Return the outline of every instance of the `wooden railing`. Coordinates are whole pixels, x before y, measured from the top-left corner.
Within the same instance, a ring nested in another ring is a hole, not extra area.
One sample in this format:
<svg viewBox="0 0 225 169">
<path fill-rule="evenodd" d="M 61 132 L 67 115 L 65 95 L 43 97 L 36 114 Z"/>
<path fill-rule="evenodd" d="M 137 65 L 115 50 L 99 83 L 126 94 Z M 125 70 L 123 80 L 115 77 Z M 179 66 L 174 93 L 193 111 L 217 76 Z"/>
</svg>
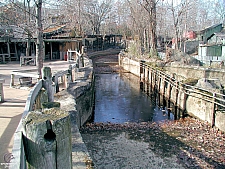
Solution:
<svg viewBox="0 0 225 169">
<path fill-rule="evenodd" d="M 9 168 L 14 169 L 25 169 L 27 168 L 26 163 L 25 148 L 24 150 L 23 139 L 24 132 L 23 125 L 23 119 L 30 111 L 41 108 L 40 106 L 44 95 L 42 95 L 43 91 L 42 92 L 43 88 L 47 91 L 47 97 L 49 97 L 44 99 L 44 100 L 48 100 L 48 102 L 50 102 L 54 101 L 54 93 L 59 92 L 59 88 L 60 84 L 64 86 L 65 87 L 67 87 L 69 82 L 72 82 L 76 80 L 76 72 L 79 65 L 76 63 L 72 65 L 69 65 L 69 69 L 62 71 L 57 72 L 53 74 L 51 78 L 47 76 L 52 74 L 48 72 L 48 73 L 45 74 L 43 70 L 43 79 L 39 80 L 32 89 L 27 99 L 24 111 L 22 117 L 16 130 L 14 134 L 14 143 L 12 151 L 12 159 L 10 163 L 9 164 Z M 17 72 L 15 73 L 24 76 L 23 72 Z M 49 67 L 50 71 L 52 70 Z M 27 72 L 25 72 L 28 76 Z"/>
<path fill-rule="evenodd" d="M 176 97 L 174 101 L 175 106 L 178 106 L 177 100 L 178 94 L 179 92 L 184 94 L 184 101 L 185 103 L 188 96 L 189 96 L 203 100 L 212 104 L 213 106 L 211 107 L 213 107 L 211 111 L 212 118 L 210 123 L 213 127 L 215 124 L 215 117 L 216 111 L 219 111 L 224 112 L 225 110 L 225 96 L 222 92 L 220 93 L 210 90 L 209 90 L 199 87 L 187 84 L 187 83 L 180 81 L 177 80 L 176 77 L 170 75 L 162 71 L 147 64 L 141 62 L 140 65 L 141 70 L 140 77 L 142 81 L 148 82 L 152 89 L 154 90 L 154 89 L 161 93 L 161 94 L 165 95 L 165 86 L 169 86 L 171 91 L 173 87 L 176 91 Z"/>
</svg>

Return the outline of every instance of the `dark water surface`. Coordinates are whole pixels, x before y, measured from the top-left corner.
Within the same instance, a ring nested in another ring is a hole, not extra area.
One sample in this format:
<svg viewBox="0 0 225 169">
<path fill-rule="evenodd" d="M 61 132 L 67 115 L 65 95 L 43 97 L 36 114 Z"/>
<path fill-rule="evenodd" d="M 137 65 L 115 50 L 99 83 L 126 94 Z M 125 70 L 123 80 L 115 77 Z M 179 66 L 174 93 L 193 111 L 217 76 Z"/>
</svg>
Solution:
<svg viewBox="0 0 225 169">
<path fill-rule="evenodd" d="M 96 168 L 99 169 L 144 169 L 156 169 L 161 168 L 165 169 L 178 168 L 183 168 L 183 166 L 176 162 L 177 158 L 173 146 L 174 140 L 172 140 L 167 135 L 161 134 L 159 130 L 144 129 L 137 129 L 136 127 L 132 130 L 115 131 L 113 128 L 95 132 L 91 129 L 82 131 L 81 134 Z M 122 74 L 97 74 L 96 77 L 95 111 L 93 122 L 97 123 L 115 124 L 116 128 L 124 123 L 128 125 L 132 125 L 131 121 L 136 123 L 143 122 L 139 124 L 147 122 L 156 122 L 168 119 L 173 119 L 172 115 L 168 116 L 167 113 L 157 106 L 157 99 L 152 99 L 140 89 L 139 77 L 133 75 L 129 73 L 124 73 Z"/>
<path fill-rule="evenodd" d="M 153 100 L 142 91 L 140 90 L 140 86 L 139 77 L 133 75 L 129 73 L 125 73 L 121 74 L 96 74 L 96 84 L 95 107 L 94 122 L 108 122 L 117 123 L 132 122 L 136 122 L 159 121 L 167 119 L 173 119 L 173 115 L 168 116 L 165 111 L 162 111 Z"/>
</svg>

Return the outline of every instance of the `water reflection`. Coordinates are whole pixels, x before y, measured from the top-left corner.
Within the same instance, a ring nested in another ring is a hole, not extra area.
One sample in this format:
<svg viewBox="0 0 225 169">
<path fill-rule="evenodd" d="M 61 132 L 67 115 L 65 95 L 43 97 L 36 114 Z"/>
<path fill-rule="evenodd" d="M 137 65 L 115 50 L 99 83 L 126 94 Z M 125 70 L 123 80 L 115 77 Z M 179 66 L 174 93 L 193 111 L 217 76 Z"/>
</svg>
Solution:
<svg viewBox="0 0 225 169">
<path fill-rule="evenodd" d="M 119 123 L 130 122 L 153 121 L 159 121 L 167 119 L 173 119 L 173 116 L 168 116 L 167 111 L 163 110 L 157 106 L 156 101 L 154 101 L 148 96 L 140 90 L 139 78 L 129 73 L 122 74 L 100 74 L 96 75 L 96 86 L 95 105 L 94 122 L 108 122 Z"/>
</svg>

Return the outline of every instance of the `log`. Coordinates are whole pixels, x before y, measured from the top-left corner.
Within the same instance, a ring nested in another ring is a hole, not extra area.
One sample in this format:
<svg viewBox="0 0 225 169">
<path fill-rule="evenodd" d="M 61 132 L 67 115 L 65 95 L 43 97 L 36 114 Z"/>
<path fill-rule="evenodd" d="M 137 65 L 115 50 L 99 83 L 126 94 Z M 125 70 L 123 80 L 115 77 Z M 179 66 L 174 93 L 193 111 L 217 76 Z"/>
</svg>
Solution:
<svg viewBox="0 0 225 169">
<path fill-rule="evenodd" d="M 33 111 L 28 113 L 28 114 L 23 121 L 23 126 L 25 131 L 24 138 L 23 137 L 24 143 L 25 151 L 28 167 L 28 168 L 33 169 L 45 169 L 68 168 L 72 168 L 72 157 L 71 130 L 71 126 L 70 117 L 68 113 L 58 108 L 53 108 L 51 109 L 47 109 L 42 112 Z"/>
<path fill-rule="evenodd" d="M 42 70 L 42 74 L 43 78 L 42 76 L 43 81 L 43 85 L 46 90 L 47 90 L 48 96 L 48 102 L 53 102 L 54 100 L 54 96 L 52 84 L 52 77 L 51 68 L 49 67 L 43 67 Z"/>
</svg>

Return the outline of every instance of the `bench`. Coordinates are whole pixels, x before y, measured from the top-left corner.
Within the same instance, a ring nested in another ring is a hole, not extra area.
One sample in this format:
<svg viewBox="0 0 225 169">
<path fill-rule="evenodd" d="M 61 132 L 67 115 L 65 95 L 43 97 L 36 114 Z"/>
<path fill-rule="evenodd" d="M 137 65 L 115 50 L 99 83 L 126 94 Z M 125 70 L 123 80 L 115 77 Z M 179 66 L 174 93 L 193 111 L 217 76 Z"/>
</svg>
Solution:
<svg viewBox="0 0 225 169">
<path fill-rule="evenodd" d="M 24 65 L 28 65 L 29 63 L 33 62 L 33 65 L 36 65 L 36 56 L 20 56 L 20 66 Z"/>
<path fill-rule="evenodd" d="M 4 96 L 3 87 L 3 83 L 6 81 L 4 79 L 0 79 L 0 102 L 4 102 Z"/>
<path fill-rule="evenodd" d="M 0 54 L 0 63 L 6 63 L 6 59 L 7 60 L 9 61 L 10 59 L 8 54 Z"/>
</svg>

